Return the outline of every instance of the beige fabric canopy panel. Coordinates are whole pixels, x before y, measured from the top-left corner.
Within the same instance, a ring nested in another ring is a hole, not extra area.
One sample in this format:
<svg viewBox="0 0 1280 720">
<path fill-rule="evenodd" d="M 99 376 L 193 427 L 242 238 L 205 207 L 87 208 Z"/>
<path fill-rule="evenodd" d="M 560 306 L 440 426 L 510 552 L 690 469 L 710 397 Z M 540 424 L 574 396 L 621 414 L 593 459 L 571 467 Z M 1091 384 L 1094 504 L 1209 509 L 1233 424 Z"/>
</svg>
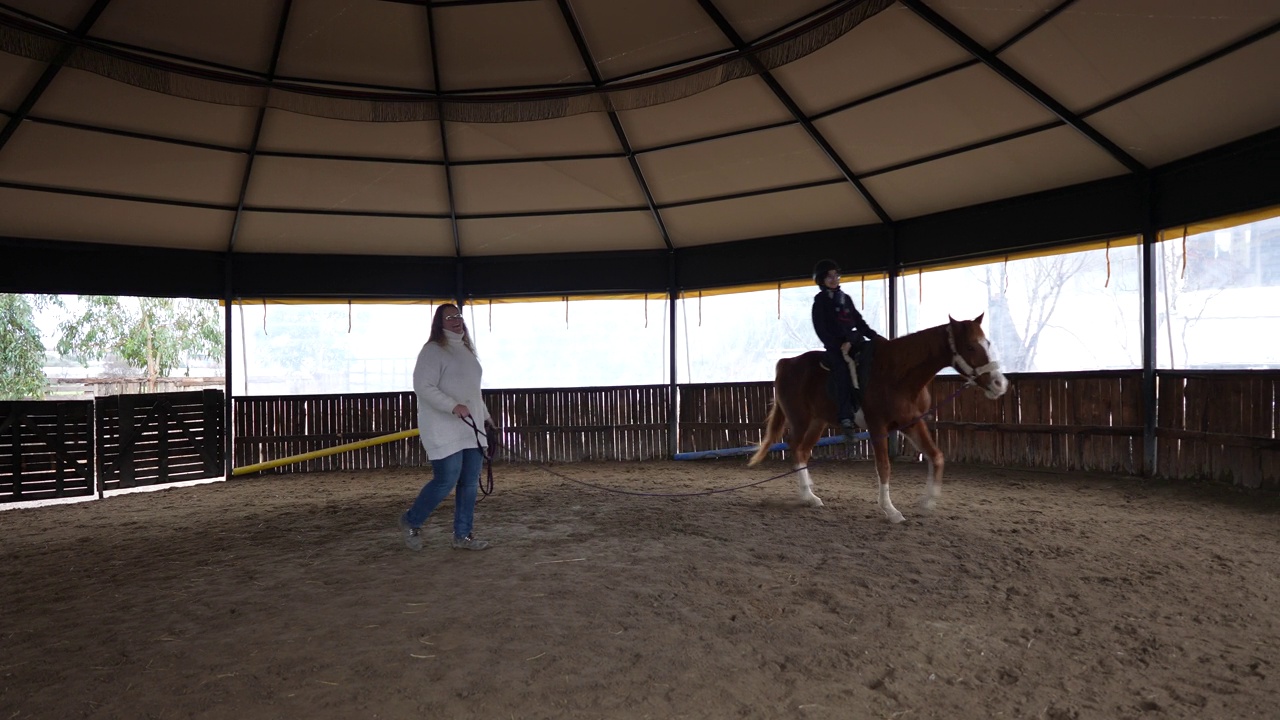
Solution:
<svg viewBox="0 0 1280 720">
<path fill-rule="evenodd" d="M 1264 0 L 993 0 L 989 1 L 761 0 L 230 0 L 214 3 L 176 3 L 165 0 L 6 0 L 0 17 L 0 236 L 246 253 L 329 253 L 461 258 L 505 255 L 696 248 L 727 242 L 896 221 L 1160 167 L 1280 125 L 1280 3 Z"/>
</svg>

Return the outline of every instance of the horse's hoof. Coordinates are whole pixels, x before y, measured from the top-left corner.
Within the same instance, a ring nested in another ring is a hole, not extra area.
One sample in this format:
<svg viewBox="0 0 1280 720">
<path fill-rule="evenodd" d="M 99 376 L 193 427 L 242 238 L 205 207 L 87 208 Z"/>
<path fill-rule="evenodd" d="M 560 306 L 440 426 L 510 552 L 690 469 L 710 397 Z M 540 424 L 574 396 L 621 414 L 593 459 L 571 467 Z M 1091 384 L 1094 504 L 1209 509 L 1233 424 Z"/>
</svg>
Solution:
<svg viewBox="0 0 1280 720">
<path fill-rule="evenodd" d="M 824 502 L 817 495 L 811 495 L 806 498 L 802 498 L 802 502 L 811 507 L 824 507 Z"/>
<path fill-rule="evenodd" d="M 893 514 L 888 516 L 888 520 L 893 524 L 899 524 L 905 521 L 905 517 L 899 512 L 895 511 Z"/>
<path fill-rule="evenodd" d="M 922 513 L 931 513 L 935 510 L 936 504 L 936 500 L 933 498 L 925 498 L 920 503 L 919 508 Z"/>
</svg>

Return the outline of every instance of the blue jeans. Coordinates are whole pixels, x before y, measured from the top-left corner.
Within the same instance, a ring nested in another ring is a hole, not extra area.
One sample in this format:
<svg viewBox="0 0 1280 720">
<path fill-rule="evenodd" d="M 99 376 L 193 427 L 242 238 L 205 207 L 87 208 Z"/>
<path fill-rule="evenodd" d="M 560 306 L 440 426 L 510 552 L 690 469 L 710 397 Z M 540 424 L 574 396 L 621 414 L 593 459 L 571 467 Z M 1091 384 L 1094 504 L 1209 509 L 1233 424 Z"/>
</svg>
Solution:
<svg viewBox="0 0 1280 720">
<path fill-rule="evenodd" d="M 433 478 L 422 488 L 413 505 L 403 516 L 411 527 L 420 527 L 456 486 L 455 508 L 453 531 L 455 537 L 464 538 L 471 534 L 479 483 L 479 477 L 483 462 L 483 454 L 479 448 L 468 448 L 438 460 L 432 460 Z"/>
</svg>

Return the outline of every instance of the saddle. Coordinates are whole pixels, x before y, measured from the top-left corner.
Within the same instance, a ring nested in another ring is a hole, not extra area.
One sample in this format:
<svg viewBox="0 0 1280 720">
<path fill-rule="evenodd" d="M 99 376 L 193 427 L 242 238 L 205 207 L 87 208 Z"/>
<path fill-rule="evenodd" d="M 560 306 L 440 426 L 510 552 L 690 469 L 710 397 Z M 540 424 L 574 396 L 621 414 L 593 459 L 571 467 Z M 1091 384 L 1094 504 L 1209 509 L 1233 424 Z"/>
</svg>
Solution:
<svg viewBox="0 0 1280 720">
<path fill-rule="evenodd" d="M 865 342 L 852 358 L 846 355 L 848 364 L 853 367 L 847 371 L 851 374 L 851 392 L 854 411 L 862 406 L 862 391 L 867 385 L 873 352 L 873 342 Z M 829 396 L 838 402 L 838 387 L 835 380 L 833 370 L 823 359 L 819 365 L 828 371 L 827 390 Z"/>
</svg>

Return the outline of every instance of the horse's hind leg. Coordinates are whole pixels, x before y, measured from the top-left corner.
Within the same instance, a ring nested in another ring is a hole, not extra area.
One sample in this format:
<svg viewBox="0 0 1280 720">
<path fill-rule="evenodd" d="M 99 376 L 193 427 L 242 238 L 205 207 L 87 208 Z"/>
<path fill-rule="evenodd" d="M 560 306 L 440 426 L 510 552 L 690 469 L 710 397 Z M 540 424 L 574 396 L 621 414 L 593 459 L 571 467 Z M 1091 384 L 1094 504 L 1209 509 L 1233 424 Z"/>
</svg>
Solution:
<svg viewBox="0 0 1280 720">
<path fill-rule="evenodd" d="M 807 467 L 812 455 L 813 449 L 818 441 L 825 427 L 824 423 L 814 420 L 805 430 L 803 434 L 793 438 L 791 445 L 793 449 L 794 467 L 797 471 L 799 490 L 799 499 L 801 503 L 814 507 L 822 507 L 825 503 L 812 492 L 813 485 Z"/>
<path fill-rule="evenodd" d="M 902 432 L 925 458 L 927 465 L 926 490 L 920 504 L 921 509 L 926 512 L 932 511 L 941 492 L 942 479 L 945 462 L 943 454 L 933 440 L 930 432 L 924 422 L 918 422 Z"/>
</svg>

